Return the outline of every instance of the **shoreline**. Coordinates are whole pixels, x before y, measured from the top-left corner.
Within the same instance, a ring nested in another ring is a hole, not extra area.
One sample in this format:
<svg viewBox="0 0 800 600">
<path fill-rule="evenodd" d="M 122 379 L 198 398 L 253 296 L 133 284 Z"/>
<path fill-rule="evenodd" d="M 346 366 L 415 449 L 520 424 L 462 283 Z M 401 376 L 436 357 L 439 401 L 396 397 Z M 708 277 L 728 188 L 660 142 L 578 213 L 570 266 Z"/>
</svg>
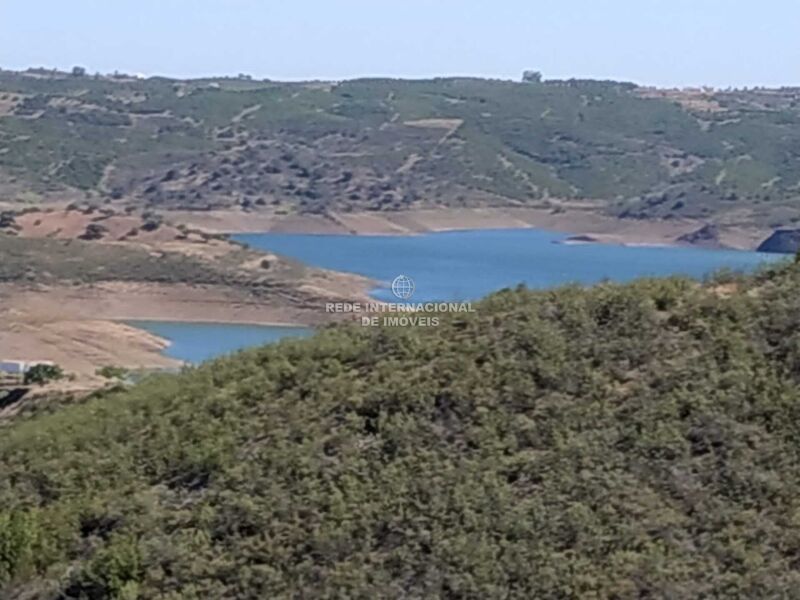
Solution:
<svg viewBox="0 0 800 600">
<path fill-rule="evenodd" d="M 9 283 L 0 284 L 0 345 L 6 358 L 33 360 L 53 360 L 92 384 L 98 384 L 95 369 L 109 364 L 129 368 L 173 368 L 183 363 L 162 353 L 171 341 L 134 325 L 139 321 L 297 328 L 313 328 L 336 320 L 322 310 L 325 300 L 372 300 L 373 280 L 340 272 L 328 272 L 298 284 L 298 289 L 309 293 L 311 301 L 294 305 L 277 298 L 268 301 L 243 294 L 224 286 L 193 286 L 186 284 L 145 284 L 114 282 L 82 286 L 66 285 L 41 286 Z M 539 208 L 416 209 L 402 212 L 317 215 L 250 214 L 242 211 L 166 212 L 164 218 L 212 233 L 240 234 L 255 233 L 300 233 L 314 235 L 414 235 L 443 232 L 515 229 L 540 229 L 570 236 L 553 243 L 704 248 L 701 244 L 680 243 L 677 238 L 703 226 L 696 221 L 623 221 L 594 212 L 589 204 L 572 203 L 556 210 Z M 753 250 L 763 232 L 730 227 L 722 230 L 722 239 L 730 249 Z M 350 282 L 344 294 L 339 280 Z"/>
<path fill-rule="evenodd" d="M 709 245 L 681 242 L 679 238 L 697 231 L 707 224 L 703 221 L 686 219 L 656 220 L 619 219 L 602 214 L 588 204 L 573 203 L 553 208 L 525 208 L 521 207 L 448 209 L 440 208 L 420 208 L 404 211 L 333 213 L 322 215 L 276 214 L 247 212 L 235 210 L 199 211 L 172 211 L 164 213 L 166 217 L 213 234 L 236 235 L 243 234 L 276 233 L 315 235 L 343 235 L 390 236 L 462 231 L 502 229 L 535 229 L 566 234 L 572 237 L 591 237 L 594 243 L 626 245 L 641 244 L 703 248 Z M 753 250 L 771 234 L 771 230 L 730 225 L 721 227 L 717 247 L 742 250 Z"/>
<path fill-rule="evenodd" d="M 213 321 L 199 320 L 168 320 L 156 319 L 138 320 L 132 320 L 116 321 L 127 326 L 164 341 L 159 351 L 160 355 L 172 361 L 177 361 L 182 365 L 190 365 L 195 364 L 188 360 L 172 356 L 167 351 L 175 344 L 176 340 L 166 335 L 162 332 L 154 331 L 149 326 L 162 324 L 166 325 L 191 326 L 240 327 L 250 330 L 261 328 L 272 330 L 296 330 L 306 332 L 316 332 L 317 328 L 299 324 L 293 324 L 253 322 L 228 322 L 217 320 Z M 172 367 L 163 367 L 159 370 L 168 369 Z"/>
<path fill-rule="evenodd" d="M 102 366 L 119 366 L 131 369 L 157 369 L 178 367 L 183 363 L 162 353 L 171 341 L 136 325 L 136 321 L 213 324 L 291 328 L 313 328 L 333 321 L 323 311 L 324 306 L 309 305 L 303 308 L 272 304 L 239 295 L 224 287 L 195 287 L 177 284 L 136 284 L 116 282 L 95 285 L 73 286 L 69 285 L 35 286 L 19 284 L 0 284 L 0 346 L 3 358 L 28 361 L 51 360 L 77 376 L 80 382 L 90 386 L 108 383 L 94 373 Z M 357 290 L 353 290 L 353 297 L 361 298 Z"/>
<path fill-rule="evenodd" d="M 136 323 L 177 323 L 184 324 L 234 326 L 238 325 L 256 327 L 308 329 L 313 328 L 313 326 L 300 323 L 273 322 L 255 321 L 231 320 L 232 321 L 216 319 L 211 320 L 201 319 L 155 318 L 120 318 L 112 321 L 139 328 Z"/>
</svg>

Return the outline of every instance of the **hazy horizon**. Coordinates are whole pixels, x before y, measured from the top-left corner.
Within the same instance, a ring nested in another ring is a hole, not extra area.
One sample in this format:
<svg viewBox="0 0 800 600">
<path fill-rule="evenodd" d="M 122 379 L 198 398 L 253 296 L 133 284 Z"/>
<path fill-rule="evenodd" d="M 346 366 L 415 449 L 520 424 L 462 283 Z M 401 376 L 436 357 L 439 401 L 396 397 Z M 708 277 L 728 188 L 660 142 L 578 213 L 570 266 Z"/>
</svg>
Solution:
<svg viewBox="0 0 800 600">
<path fill-rule="evenodd" d="M 120 72 L 181 79 L 246 74 L 256 79 L 283 81 L 338 80 L 371 77 L 414 79 L 463 76 L 518 80 L 525 69 L 540 70 L 546 79 L 609 79 L 663 87 L 775 87 L 799 85 L 800 42 L 792 30 L 800 18 L 800 5 L 786 0 L 765 0 L 757 5 L 735 6 L 721 0 L 707 0 L 701 4 L 687 0 L 618 0 L 604 7 L 588 0 L 568 0 L 557 5 L 501 0 L 488 4 L 442 0 L 434 5 L 418 0 L 379 5 L 365 0 L 299 0 L 290 6 L 285 3 L 232 0 L 223 4 L 210 0 L 130 1 L 102 4 L 89 0 L 28 2 L 6 0 L 0 8 L 0 64 L 11 71 L 42 67 L 67 71 L 78 64 L 91 73 Z"/>
<path fill-rule="evenodd" d="M 201 75 L 182 77 L 164 73 L 154 73 L 150 74 L 126 72 L 119 69 L 107 72 L 94 71 L 87 68 L 86 77 L 97 75 L 108 77 L 116 75 L 133 77 L 142 79 L 157 78 L 178 81 L 211 80 L 216 79 L 236 79 L 244 75 L 249 75 L 248 80 L 267 83 L 335 83 L 367 79 L 407 81 L 428 81 L 438 79 L 478 79 L 514 83 L 522 82 L 522 72 L 516 77 L 500 77 L 487 75 L 461 74 L 433 74 L 426 77 L 379 75 L 358 75 L 340 78 L 261 78 L 244 73 L 210 73 Z M 569 76 L 556 78 L 544 76 L 542 81 L 567 81 L 571 79 L 591 81 L 611 81 L 624 84 L 634 84 L 640 87 L 668 90 L 672 89 L 681 90 L 705 89 L 726 90 L 800 88 L 800 83 L 796 84 L 725 86 L 713 86 L 704 84 L 688 85 L 667 85 L 647 84 L 627 79 L 617 79 Z M 0 71 L 23 73 L 27 71 L 43 70 L 69 74 L 72 68 L 55 67 L 50 65 L 32 65 L 22 68 L 12 68 L 0 64 Z M 86 65 L 72 65 L 84 67 Z"/>
</svg>

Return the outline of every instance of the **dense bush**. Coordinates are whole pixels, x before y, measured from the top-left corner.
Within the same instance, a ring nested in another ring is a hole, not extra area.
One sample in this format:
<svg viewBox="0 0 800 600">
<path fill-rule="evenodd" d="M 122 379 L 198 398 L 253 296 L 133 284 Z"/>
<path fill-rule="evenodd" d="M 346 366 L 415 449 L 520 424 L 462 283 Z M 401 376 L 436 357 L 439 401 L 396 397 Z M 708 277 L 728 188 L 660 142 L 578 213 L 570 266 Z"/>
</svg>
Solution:
<svg viewBox="0 0 800 600">
<path fill-rule="evenodd" d="M 800 553 L 800 272 L 792 265 L 750 278 L 731 276 L 704 286 L 679 278 L 539 292 L 506 290 L 488 298 L 472 313 L 446 319 L 440 327 L 414 330 L 335 327 L 305 341 L 289 341 L 215 361 L 175 376 L 160 375 L 133 388 L 12 424 L 0 437 L 0 573 L 8 597 L 275 598 L 791 598 L 800 588 L 797 558 Z"/>
<path fill-rule="evenodd" d="M 24 384 L 34 384 L 43 385 L 52 381 L 55 381 L 63 378 L 64 374 L 62 368 L 57 365 L 45 364 L 36 364 L 28 369 L 24 375 Z"/>
</svg>

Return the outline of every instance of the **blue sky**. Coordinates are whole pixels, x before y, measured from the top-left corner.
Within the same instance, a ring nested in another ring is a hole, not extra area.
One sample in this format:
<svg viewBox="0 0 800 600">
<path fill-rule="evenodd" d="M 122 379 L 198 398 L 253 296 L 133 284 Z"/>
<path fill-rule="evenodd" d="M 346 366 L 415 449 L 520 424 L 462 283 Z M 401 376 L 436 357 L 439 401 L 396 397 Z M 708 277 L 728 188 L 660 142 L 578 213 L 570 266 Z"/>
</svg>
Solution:
<svg viewBox="0 0 800 600">
<path fill-rule="evenodd" d="M 715 86 L 800 85 L 800 2 L 793 0 L 222 0 L 0 0 L 0 66 L 8 68 L 85 66 L 90 72 L 122 72 L 182 76 L 248 73 L 263 79 L 337 79 L 361 76 L 425 77 L 439 75 L 473 75 L 517 79 L 525 68 L 540 69 L 547 78 L 585 77 L 618 79 L 665 86 L 706 84 Z"/>
</svg>

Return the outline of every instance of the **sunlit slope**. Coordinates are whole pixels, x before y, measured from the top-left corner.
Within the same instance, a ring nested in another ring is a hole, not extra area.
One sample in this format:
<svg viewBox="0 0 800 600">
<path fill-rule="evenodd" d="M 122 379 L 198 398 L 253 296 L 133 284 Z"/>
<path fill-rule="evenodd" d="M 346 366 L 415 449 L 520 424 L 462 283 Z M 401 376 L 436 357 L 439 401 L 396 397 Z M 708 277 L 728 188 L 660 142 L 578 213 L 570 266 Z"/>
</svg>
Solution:
<svg viewBox="0 0 800 600">
<path fill-rule="evenodd" d="M 70 193 L 80 200 L 85 193 L 128 206 L 193 209 L 243 207 L 249 210 L 318 213 L 334 210 L 397 210 L 418 206 L 548 206 L 556 209 L 565 201 L 598 201 L 598 210 L 625 217 L 688 217 L 762 226 L 788 225 L 800 216 L 800 126 L 800 91 L 795 89 L 740 91 L 657 91 L 625 83 L 575 80 L 528 83 L 462 78 L 411 81 L 372 79 L 341 82 L 278 83 L 230 79 L 192 80 L 76 77 L 48 72 L 20 74 L 0 71 L 0 197 L 32 203 Z"/>
<path fill-rule="evenodd" d="M 0 434 L 0 578 L 3 598 L 108 597 L 134 598 L 413 597 L 481 598 L 790 597 L 800 586 L 796 568 L 800 544 L 800 333 L 800 272 L 794 266 L 750 278 L 719 281 L 704 287 L 688 280 L 672 279 L 541 292 L 503 291 L 436 328 L 401 330 L 338 327 L 307 341 L 293 341 L 259 349 L 11 425 Z"/>
</svg>

